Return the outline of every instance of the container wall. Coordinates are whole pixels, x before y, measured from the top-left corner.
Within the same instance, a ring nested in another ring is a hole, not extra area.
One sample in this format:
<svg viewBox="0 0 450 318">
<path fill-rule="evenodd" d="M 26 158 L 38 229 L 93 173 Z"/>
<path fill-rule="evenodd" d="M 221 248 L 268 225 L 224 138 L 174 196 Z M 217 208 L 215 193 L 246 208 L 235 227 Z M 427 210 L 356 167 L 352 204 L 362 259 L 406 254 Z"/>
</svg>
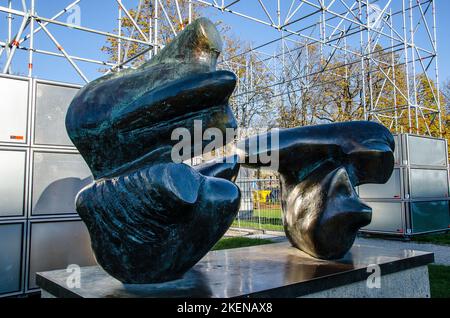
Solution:
<svg viewBox="0 0 450 318">
<path fill-rule="evenodd" d="M 414 136 L 407 136 L 408 141 L 408 145 L 409 165 L 414 166 L 424 166 L 443 167 L 447 167 L 447 153 L 446 144 L 445 140 Z"/>
<path fill-rule="evenodd" d="M 28 109 L 29 81 L 24 79 L 24 80 L 0 77 L 0 143 L 11 144 L 26 144 L 27 140 L 28 122 Z"/>
<path fill-rule="evenodd" d="M 34 143 L 41 145 L 66 146 L 73 146 L 72 142 L 68 136 L 65 127 L 65 119 L 67 111 L 71 101 L 78 91 L 78 88 L 66 87 L 38 82 L 36 85 L 36 100 L 35 115 L 34 138 Z"/>
<path fill-rule="evenodd" d="M 21 217 L 25 215 L 26 182 L 26 171 L 27 149 L 4 149 L 0 148 L 0 219 L 3 217 Z"/>
<path fill-rule="evenodd" d="M 22 269 L 23 245 L 23 239 L 24 223 L 8 223 L 4 224 L 0 224 L 0 296 L 7 294 L 20 292 L 22 289 Z"/>
<path fill-rule="evenodd" d="M 432 202 L 415 202 L 411 203 L 411 219 L 413 231 L 414 234 L 426 232 L 437 231 L 448 229 L 450 224 L 449 207 L 449 201 L 434 201 Z"/>
<path fill-rule="evenodd" d="M 37 288 L 35 281 L 35 276 L 36 272 L 47 271 L 66 268 L 70 265 L 86 266 L 95 265 L 95 260 L 91 250 L 89 234 L 83 222 L 76 220 L 69 221 L 60 221 L 30 222 L 30 233 L 28 277 L 28 289 L 32 289 Z"/>
<path fill-rule="evenodd" d="M 401 168 L 396 168 L 393 173 L 390 179 L 387 183 L 382 185 L 376 184 L 371 184 L 363 185 L 359 187 L 359 194 L 361 198 L 366 199 L 400 199 L 402 194 L 401 189 Z"/>
<path fill-rule="evenodd" d="M 65 125 L 65 118 L 68 107 L 78 88 L 70 85 L 12 76 L 0 76 L 0 241 L 0 297 L 8 296 L 37 291 L 35 283 L 35 271 L 65 268 L 70 264 L 77 264 L 81 266 L 95 264 L 88 233 L 84 225 L 79 219 L 75 209 L 75 198 L 80 189 L 92 181 L 91 172 L 67 136 Z"/>
<path fill-rule="evenodd" d="M 402 164 L 401 151 L 401 146 L 402 148 L 401 141 L 401 136 L 399 135 L 394 135 L 395 145 L 394 158 L 394 162 L 397 166 Z"/>
<path fill-rule="evenodd" d="M 32 203 L 32 212 L 32 216 L 67 214 L 76 214 L 75 205 L 75 199 L 78 192 L 92 181 L 91 173 L 87 165 L 79 154 L 75 153 L 55 153 L 35 151 L 33 155 Z"/>
<path fill-rule="evenodd" d="M 414 169 L 410 169 L 410 199 L 437 198 L 448 198 L 449 194 L 449 189 L 448 170 L 436 170 Z"/>
<path fill-rule="evenodd" d="M 373 209 L 372 220 L 371 225 L 361 230 L 365 231 L 376 232 L 396 234 L 404 234 L 404 204 L 401 202 L 365 202 Z"/>
</svg>

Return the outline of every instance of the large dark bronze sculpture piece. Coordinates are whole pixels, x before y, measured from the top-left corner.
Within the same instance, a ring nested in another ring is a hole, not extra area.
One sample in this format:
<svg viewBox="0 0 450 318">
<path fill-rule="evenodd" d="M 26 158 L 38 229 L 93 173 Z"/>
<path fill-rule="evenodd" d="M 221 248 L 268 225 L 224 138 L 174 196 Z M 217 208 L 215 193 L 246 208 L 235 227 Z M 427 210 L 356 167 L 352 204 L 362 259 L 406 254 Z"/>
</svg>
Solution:
<svg viewBox="0 0 450 318">
<path fill-rule="evenodd" d="M 224 130 L 235 126 L 235 120 L 228 104 L 228 99 L 235 87 L 236 79 L 233 73 L 215 70 L 217 60 L 222 44 L 215 26 L 207 20 L 201 19 L 191 25 L 149 62 L 137 69 L 108 75 L 86 85 L 72 101 L 66 119 L 66 127 L 70 137 L 91 169 L 95 179 L 94 183 L 81 191 L 77 198 L 76 206 L 79 214 L 88 227 L 97 261 L 111 275 L 125 283 L 148 283 L 168 281 L 178 278 L 202 258 L 223 235 L 234 220 L 240 204 L 240 191 L 235 184 L 227 180 L 236 177 L 239 169 L 237 164 L 226 165 L 197 171 L 183 164 L 174 164 L 171 159 L 171 150 L 176 141 L 171 141 L 171 133 L 175 128 L 186 127 L 193 133 L 194 120 L 202 120 L 204 128 L 215 127 Z"/>
<path fill-rule="evenodd" d="M 124 283 L 157 283 L 179 278 L 206 254 L 228 229 L 237 214 L 240 202 L 240 191 L 234 183 L 241 163 L 254 168 L 266 165 L 258 162 L 251 164 L 246 161 L 247 157 L 269 151 L 277 157 L 282 186 L 282 201 L 285 231 L 294 246 L 316 257 L 327 259 L 338 258 L 344 255 L 352 245 L 359 228 L 370 223 L 371 210 L 359 200 L 354 188 L 357 184 L 386 182 L 392 173 L 394 144 L 392 136 L 386 128 L 374 123 L 362 122 L 299 128 L 279 131 L 280 142 L 262 150 L 246 147 L 251 139 L 243 141 L 240 153 L 225 163 L 211 163 L 192 168 L 186 165 L 172 162 L 171 151 L 176 142 L 170 137 L 175 128 L 186 128 L 194 135 L 194 121 L 201 120 L 203 130 L 214 127 L 223 132 L 228 128 L 235 128 L 236 123 L 228 102 L 236 83 L 235 74 L 225 71 L 216 71 L 217 59 L 222 47 L 220 36 L 213 24 L 207 19 L 199 19 L 190 25 L 150 61 L 137 68 L 109 74 L 85 86 L 72 101 L 66 119 L 66 127 L 70 137 L 91 169 L 96 181 L 81 191 L 76 200 L 77 211 L 87 226 L 98 263 L 110 274 Z M 192 145 L 193 152 L 184 154 L 184 158 L 192 158 L 197 145 Z"/>
</svg>

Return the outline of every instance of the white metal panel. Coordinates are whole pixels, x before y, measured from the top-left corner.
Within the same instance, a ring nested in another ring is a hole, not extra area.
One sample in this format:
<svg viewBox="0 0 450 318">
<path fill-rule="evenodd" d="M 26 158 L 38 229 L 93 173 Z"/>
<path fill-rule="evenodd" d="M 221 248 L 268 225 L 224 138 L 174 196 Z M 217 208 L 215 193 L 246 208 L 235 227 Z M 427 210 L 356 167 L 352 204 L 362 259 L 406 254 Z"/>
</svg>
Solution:
<svg viewBox="0 0 450 318">
<path fill-rule="evenodd" d="M 366 202 L 373 210 L 372 216 L 372 220 L 371 224 L 362 230 L 364 231 L 385 232 L 383 233 L 404 234 L 403 217 L 403 202 Z"/>
<path fill-rule="evenodd" d="M 83 187 L 92 182 L 92 178 L 91 173 L 87 165 L 80 155 L 76 153 L 65 153 L 33 152 L 33 171 L 32 194 L 32 215 L 75 214 L 75 198 L 77 194 Z"/>
<path fill-rule="evenodd" d="M 53 222 L 41 222 L 31 223 L 29 261 L 28 289 L 32 289 L 37 287 L 35 283 L 35 276 L 36 272 L 63 269 L 70 265 L 75 264 L 79 266 L 84 266 L 95 265 L 96 262 L 91 249 L 89 234 L 83 222 L 79 221 Z"/>
<path fill-rule="evenodd" d="M 24 216 L 25 197 L 26 155 L 26 151 L 18 151 L 0 149 L 0 217 Z"/>
<path fill-rule="evenodd" d="M 447 167 L 447 153 L 446 144 L 445 140 L 423 137 L 414 136 L 408 135 L 408 142 L 409 164 L 412 165 L 428 166 L 443 167 Z"/>
<path fill-rule="evenodd" d="M 36 100 L 34 138 L 34 143 L 41 145 L 68 146 L 74 146 L 67 134 L 65 126 L 65 119 L 68 108 L 73 98 L 79 90 L 77 88 L 67 87 L 38 82 L 36 85 Z"/>
<path fill-rule="evenodd" d="M 415 169 L 411 169 L 410 176 L 410 199 L 437 198 L 448 198 L 449 194 L 448 174 L 447 170 L 433 170 Z"/>
<path fill-rule="evenodd" d="M 394 161 L 395 165 L 401 165 L 401 137 L 398 135 L 394 135 L 395 145 L 394 157 Z"/>
<path fill-rule="evenodd" d="M 19 144 L 26 144 L 27 135 L 28 101 L 29 89 L 29 82 L 25 80 L 14 79 L 10 78 L 0 77 L 0 142 Z"/>
<path fill-rule="evenodd" d="M 0 224 L 0 294 L 4 294 L 18 292 L 21 290 L 21 279 L 23 240 L 23 223 L 19 224 Z"/>
<path fill-rule="evenodd" d="M 378 184 L 369 184 L 363 185 L 359 187 L 359 194 L 361 198 L 366 199 L 401 199 L 401 169 L 394 169 L 393 173 L 391 177 L 387 183 L 382 185 Z"/>
</svg>

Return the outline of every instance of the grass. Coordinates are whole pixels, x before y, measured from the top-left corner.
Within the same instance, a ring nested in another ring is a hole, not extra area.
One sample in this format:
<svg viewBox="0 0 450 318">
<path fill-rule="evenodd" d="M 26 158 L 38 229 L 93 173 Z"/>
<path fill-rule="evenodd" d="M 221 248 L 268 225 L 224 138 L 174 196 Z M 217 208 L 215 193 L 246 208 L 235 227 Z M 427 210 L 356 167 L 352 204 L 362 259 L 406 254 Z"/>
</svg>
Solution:
<svg viewBox="0 0 450 318">
<path fill-rule="evenodd" d="M 266 230 L 271 231 L 283 231 L 282 218 L 282 213 L 281 208 L 269 208 L 265 207 L 260 209 L 254 209 L 252 215 L 252 219 L 241 219 L 240 221 L 236 220 L 233 222 L 232 226 L 250 229 Z M 259 223 L 259 218 L 261 218 L 261 226 Z"/>
<path fill-rule="evenodd" d="M 431 265 L 427 268 L 429 268 L 429 272 L 431 292 L 431 298 L 450 298 L 450 267 L 446 266 L 435 265 Z"/>
<path fill-rule="evenodd" d="M 282 213 L 281 209 L 273 209 L 263 208 L 261 209 L 255 209 L 253 212 L 253 216 L 256 217 L 263 217 L 276 219 L 280 219 L 280 223 L 282 218 Z"/>
<path fill-rule="evenodd" d="M 240 221 L 236 220 L 232 223 L 232 227 L 239 227 L 247 229 L 259 229 L 271 231 L 284 231 L 283 227 L 282 225 L 268 224 L 263 224 L 259 225 L 259 223 L 250 221 L 242 220 Z"/>
<path fill-rule="evenodd" d="M 421 243 L 428 243 L 440 245 L 450 245 L 450 233 L 446 232 L 448 233 L 440 234 L 428 235 L 422 236 L 418 236 L 413 238 L 413 241 Z"/>
<path fill-rule="evenodd" d="M 243 247 L 247 247 L 261 245 L 271 244 L 274 243 L 270 240 L 266 239 L 257 239 L 241 237 L 237 237 L 235 238 L 224 238 L 217 242 L 215 246 L 211 249 L 214 250 L 220 250 L 238 248 Z"/>
</svg>

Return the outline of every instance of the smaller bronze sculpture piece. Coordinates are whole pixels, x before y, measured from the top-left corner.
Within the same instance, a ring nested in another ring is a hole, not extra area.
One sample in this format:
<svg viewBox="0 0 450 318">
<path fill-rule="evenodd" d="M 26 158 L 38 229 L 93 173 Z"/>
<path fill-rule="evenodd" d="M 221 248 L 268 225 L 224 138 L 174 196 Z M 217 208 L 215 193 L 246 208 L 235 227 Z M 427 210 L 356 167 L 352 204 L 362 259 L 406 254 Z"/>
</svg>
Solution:
<svg viewBox="0 0 450 318">
<path fill-rule="evenodd" d="M 280 159 L 276 165 L 280 175 L 284 229 L 289 240 L 296 247 L 317 258 L 324 259 L 338 259 L 344 256 L 352 246 L 359 229 L 371 223 L 372 210 L 359 199 L 354 187 L 360 185 L 370 183 L 382 184 L 388 181 L 393 171 L 394 163 L 393 153 L 395 146 L 392 134 L 383 126 L 370 122 L 352 122 L 279 130 L 279 143 L 275 145 L 271 142 L 271 135 L 253 137 L 268 140 L 268 148 L 251 150 L 249 145 L 257 143 L 248 139 L 239 147 L 243 150 L 242 159 L 246 166 L 253 168 L 266 166 L 260 162 L 249 164 L 249 157 L 258 158 L 272 152 L 271 157 Z"/>
</svg>

